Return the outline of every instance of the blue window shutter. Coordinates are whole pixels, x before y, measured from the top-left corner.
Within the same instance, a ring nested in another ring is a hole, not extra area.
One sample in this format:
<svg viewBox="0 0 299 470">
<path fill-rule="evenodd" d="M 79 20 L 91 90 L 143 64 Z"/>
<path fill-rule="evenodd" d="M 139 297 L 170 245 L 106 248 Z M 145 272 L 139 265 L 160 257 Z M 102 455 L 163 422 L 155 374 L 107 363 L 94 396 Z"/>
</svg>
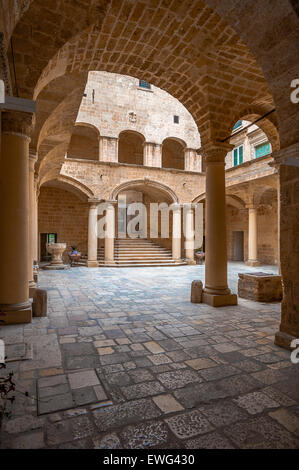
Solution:
<svg viewBox="0 0 299 470">
<path fill-rule="evenodd" d="M 233 157 L 234 166 L 237 166 L 238 164 L 238 149 L 236 148 L 235 150 L 234 148 Z"/>
<path fill-rule="evenodd" d="M 239 149 L 239 164 L 242 164 L 243 162 L 243 146 L 240 146 Z"/>
<path fill-rule="evenodd" d="M 255 147 L 255 158 L 259 158 L 260 157 L 265 156 L 271 153 L 271 150 L 270 143 L 268 142 L 261 144 Z"/>
</svg>

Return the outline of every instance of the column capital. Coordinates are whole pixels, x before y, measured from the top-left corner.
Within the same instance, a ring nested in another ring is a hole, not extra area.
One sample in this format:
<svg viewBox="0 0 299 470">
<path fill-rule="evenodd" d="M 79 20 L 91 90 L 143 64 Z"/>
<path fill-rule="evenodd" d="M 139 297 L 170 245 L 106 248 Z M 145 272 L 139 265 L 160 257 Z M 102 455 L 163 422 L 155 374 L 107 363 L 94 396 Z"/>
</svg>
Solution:
<svg viewBox="0 0 299 470">
<path fill-rule="evenodd" d="M 170 209 L 174 211 L 181 211 L 182 207 L 182 204 L 176 202 L 176 203 L 171 204 Z"/>
<path fill-rule="evenodd" d="M 119 202 L 116 200 L 106 200 L 105 203 L 107 203 L 109 205 L 113 206 L 117 204 Z"/>
<path fill-rule="evenodd" d="M 182 203 L 181 206 L 182 207 L 185 209 L 189 209 L 192 210 L 196 208 L 197 204 L 192 202 L 188 203 Z"/>
<path fill-rule="evenodd" d="M 35 120 L 35 115 L 32 113 L 27 113 L 20 111 L 4 111 L 2 114 L 2 132 L 6 134 L 11 134 L 18 135 L 25 138 L 30 139 L 31 134 L 34 126 Z"/>
<path fill-rule="evenodd" d="M 245 208 L 249 210 L 249 209 L 254 210 L 252 209 L 257 210 L 257 208 L 258 208 L 256 204 L 252 203 L 248 203 L 250 204 L 246 204 L 245 207 Z"/>
<path fill-rule="evenodd" d="M 235 146 L 226 142 L 210 141 L 203 145 L 198 151 L 205 159 L 207 164 L 224 164 L 227 153 L 231 151 Z"/>
<path fill-rule="evenodd" d="M 98 137 L 100 142 L 100 140 L 101 140 L 108 139 L 106 140 L 118 141 L 119 139 L 119 137 L 110 136 L 100 135 Z"/>
<path fill-rule="evenodd" d="M 163 145 L 160 143 L 153 142 L 147 141 L 146 140 L 143 144 L 143 146 L 149 145 L 157 147 L 161 147 Z"/>
<path fill-rule="evenodd" d="M 97 208 L 97 207 L 100 202 L 100 200 L 96 199 L 94 199 L 90 198 L 89 200 L 88 198 L 88 203 L 90 208 Z"/>
</svg>

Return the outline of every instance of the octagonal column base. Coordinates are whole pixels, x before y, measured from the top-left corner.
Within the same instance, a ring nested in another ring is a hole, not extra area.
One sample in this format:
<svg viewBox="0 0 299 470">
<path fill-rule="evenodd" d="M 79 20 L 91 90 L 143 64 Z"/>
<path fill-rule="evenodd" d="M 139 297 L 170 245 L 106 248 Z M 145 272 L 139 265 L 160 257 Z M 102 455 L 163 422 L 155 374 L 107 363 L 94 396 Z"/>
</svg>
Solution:
<svg viewBox="0 0 299 470">
<path fill-rule="evenodd" d="M 209 305 L 213 307 L 230 306 L 237 305 L 238 303 L 238 298 L 236 294 L 226 293 L 228 294 L 217 294 L 209 293 L 204 290 L 202 296 L 202 302 Z"/>
<path fill-rule="evenodd" d="M 87 263 L 87 267 L 90 268 L 95 268 L 99 267 L 99 265 L 98 261 L 96 261 L 88 260 Z"/>
<path fill-rule="evenodd" d="M 26 302 L 19 304 L 14 304 L 6 305 L 0 304 L 0 321 L 2 325 L 11 325 L 18 324 L 31 323 L 32 319 L 32 306 L 31 302 Z"/>
<path fill-rule="evenodd" d="M 245 263 L 246 266 L 252 266 L 250 267 L 260 266 L 260 262 L 257 260 L 247 260 Z"/>
<path fill-rule="evenodd" d="M 291 346 L 292 341 L 297 339 L 298 341 L 299 337 L 299 333 L 298 336 L 294 336 L 284 332 L 280 331 L 278 331 L 275 335 L 275 339 L 274 343 L 278 346 L 291 351 L 293 349 Z"/>
</svg>

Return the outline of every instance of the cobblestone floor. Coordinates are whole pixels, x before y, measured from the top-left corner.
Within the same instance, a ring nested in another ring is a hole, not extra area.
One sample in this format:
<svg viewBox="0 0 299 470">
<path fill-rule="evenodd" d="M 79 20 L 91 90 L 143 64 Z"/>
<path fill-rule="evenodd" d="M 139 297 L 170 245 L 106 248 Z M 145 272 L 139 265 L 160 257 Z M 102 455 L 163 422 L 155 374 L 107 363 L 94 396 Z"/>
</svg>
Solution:
<svg viewBox="0 0 299 470">
<path fill-rule="evenodd" d="M 28 391 L 32 399 L 18 394 L 10 419 L 4 419 L 1 435 L 1 448 L 90 448 L 105 449 L 130 448 L 299 448 L 299 365 L 291 364 L 289 352 L 275 346 L 272 341 L 279 325 L 280 304 L 259 304 L 240 299 L 238 306 L 215 309 L 205 305 L 190 304 L 190 287 L 192 279 L 203 279 L 204 266 L 177 268 L 99 269 L 74 268 L 64 272 L 40 272 L 40 286 L 47 287 L 49 299 L 48 318 L 36 319 L 29 325 L 1 327 L 0 335 L 5 341 L 10 358 L 26 349 L 34 348 L 32 359 L 8 363 L 8 370 L 14 370 L 19 390 Z M 250 268 L 238 263 L 229 265 L 230 284 L 235 292 L 238 272 L 261 271 L 275 272 L 275 268 L 268 267 Z"/>
</svg>

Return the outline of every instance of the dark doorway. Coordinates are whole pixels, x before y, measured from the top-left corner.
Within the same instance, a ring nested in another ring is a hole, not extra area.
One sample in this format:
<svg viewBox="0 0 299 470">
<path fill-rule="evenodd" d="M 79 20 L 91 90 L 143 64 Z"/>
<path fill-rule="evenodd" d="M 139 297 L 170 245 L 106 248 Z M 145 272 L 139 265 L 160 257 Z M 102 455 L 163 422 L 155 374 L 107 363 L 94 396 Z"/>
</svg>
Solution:
<svg viewBox="0 0 299 470">
<path fill-rule="evenodd" d="M 49 242 L 49 244 L 53 243 L 57 243 L 57 234 L 55 233 L 41 233 L 40 236 L 40 255 L 41 261 L 49 261 L 51 260 L 51 256 L 47 251 L 46 246 Z"/>
<path fill-rule="evenodd" d="M 244 261 L 244 232 L 242 231 L 233 231 L 233 261 Z"/>
</svg>

